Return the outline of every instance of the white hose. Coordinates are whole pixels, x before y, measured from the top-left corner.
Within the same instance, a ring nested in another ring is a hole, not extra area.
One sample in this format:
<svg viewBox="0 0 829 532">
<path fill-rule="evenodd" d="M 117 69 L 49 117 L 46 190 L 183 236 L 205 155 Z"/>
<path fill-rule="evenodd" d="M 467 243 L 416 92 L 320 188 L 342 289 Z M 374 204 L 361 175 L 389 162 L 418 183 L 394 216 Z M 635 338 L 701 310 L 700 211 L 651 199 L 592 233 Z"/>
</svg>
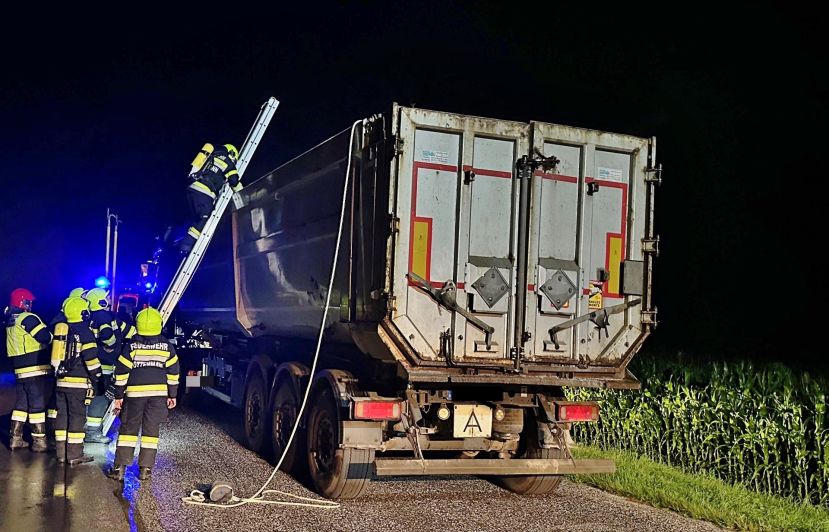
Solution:
<svg viewBox="0 0 829 532">
<path fill-rule="evenodd" d="M 287 453 L 283 452 L 271 475 L 253 496 L 245 498 L 232 497 L 231 501 L 226 504 L 207 502 L 203 492 L 196 490 L 192 491 L 188 497 L 182 497 L 182 501 L 187 504 L 227 509 L 242 506 L 249 503 L 254 503 L 331 509 L 340 507 L 339 503 L 331 501 L 304 497 L 276 490 L 266 490 L 280 468 Z M 315 374 L 325 327 L 336 270 L 343 226 L 351 169 L 353 144 L 356 128 L 366 120 L 357 120 L 352 124 L 348 153 L 348 161 L 345 175 L 340 217 L 330 279 L 313 361 L 311 366 L 308 384 L 304 393 L 303 399 L 285 449 L 289 449 L 294 439 L 305 409 L 310 394 L 311 386 Z M 294 499 L 294 501 L 276 500 L 265 500 L 266 494 L 273 494 Z"/>
</svg>

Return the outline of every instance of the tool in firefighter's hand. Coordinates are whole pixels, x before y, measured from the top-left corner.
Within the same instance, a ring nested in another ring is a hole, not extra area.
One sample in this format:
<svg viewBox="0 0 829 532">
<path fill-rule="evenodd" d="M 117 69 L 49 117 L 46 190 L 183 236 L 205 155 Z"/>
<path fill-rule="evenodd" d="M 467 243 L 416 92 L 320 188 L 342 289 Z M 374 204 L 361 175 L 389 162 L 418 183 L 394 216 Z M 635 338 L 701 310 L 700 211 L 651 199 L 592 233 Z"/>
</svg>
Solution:
<svg viewBox="0 0 829 532">
<path fill-rule="evenodd" d="M 601 336 L 601 331 L 604 330 L 607 337 L 609 338 L 609 334 L 607 328 L 609 324 L 609 316 L 615 314 L 622 312 L 628 308 L 639 305 L 642 299 L 635 299 L 628 302 L 593 311 L 573 319 L 561 323 L 549 329 L 550 339 L 554 344 L 556 349 L 560 349 L 560 344 L 557 338 L 557 333 L 563 330 L 568 329 L 578 324 L 588 320 L 594 323 L 599 330 L 599 339 Z"/>
<path fill-rule="evenodd" d="M 102 420 L 102 432 L 105 436 L 109 431 L 114 421 L 119 415 L 121 410 L 120 405 L 121 403 L 115 400 L 111 400 Z"/>
<path fill-rule="evenodd" d="M 409 272 L 407 276 L 410 280 L 416 283 L 418 287 L 430 294 L 437 303 L 464 316 L 467 320 L 471 324 L 485 333 L 485 341 L 487 349 L 491 349 L 492 337 L 495 331 L 494 327 L 490 326 L 458 305 L 456 299 L 456 294 L 457 288 L 453 281 L 446 281 L 440 289 L 433 288 L 430 283 L 418 275 L 413 272 Z"/>
</svg>

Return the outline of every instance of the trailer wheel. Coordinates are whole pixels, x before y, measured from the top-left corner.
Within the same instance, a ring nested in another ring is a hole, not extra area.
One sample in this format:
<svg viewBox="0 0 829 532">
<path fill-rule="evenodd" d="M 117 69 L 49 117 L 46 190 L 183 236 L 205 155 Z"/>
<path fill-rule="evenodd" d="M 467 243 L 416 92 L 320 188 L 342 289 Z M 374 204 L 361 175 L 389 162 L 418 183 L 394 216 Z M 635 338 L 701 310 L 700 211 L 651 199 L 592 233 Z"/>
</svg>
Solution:
<svg viewBox="0 0 829 532">
<path fill-rule="evenodd" d="M 562 481 L 562 475 L 527 475 L 525 476 L 498 476 L 493 479 L 495 483 L 513 492 L 524 495 L 542 495 L 554 493 Z M 514 458 L 526 458 L 559 459 L 568 458 L 569 454 L 566 448 L 555 448 L 545 449 L 540 447 L 538 439 L 537 423 L 535 417 L 529 409 L 525 412 L 524 428 L 518 451 Z"/>
<path fill-rule="evenodd" d="M 296 457 L 302 456 L 305 448 L 305 436 L 301 428 L 298 429 L 291 446 L 286 449 L 286 445 L 297 419 L 298 408 L 297 399 L 292 385 L 286 380 L 281 379 L 277 384 L 274 396 L 272 419 L 272 437 L 274 456 L 277 461 L 284 455 L 281 470 L 286 471 L 294 471 L 298 465 Z"/>
<path fill-rule="evenodd" d="M 312 409 L 308 428 L 307 453 L 310 476 L 314 486 L 318 493 L 330 499 L 349 499 L 359 497 L 368 485 L 372 474 L 371 467 L 374 460 L 374 450 L 339 448 L 342 429 L 334 397 L 330 388 L 325 384 L 314 396 Z"/>
<path fill-rule="evenodd" d="M 269 426 L 270 418 L 264 382 L 260 374 L 254 372 L 249 379 L 246 387 L 244 407 L 244 427 L 248 448 L 262 454 L 267 454 L 270 430 Z"/>
</svg>

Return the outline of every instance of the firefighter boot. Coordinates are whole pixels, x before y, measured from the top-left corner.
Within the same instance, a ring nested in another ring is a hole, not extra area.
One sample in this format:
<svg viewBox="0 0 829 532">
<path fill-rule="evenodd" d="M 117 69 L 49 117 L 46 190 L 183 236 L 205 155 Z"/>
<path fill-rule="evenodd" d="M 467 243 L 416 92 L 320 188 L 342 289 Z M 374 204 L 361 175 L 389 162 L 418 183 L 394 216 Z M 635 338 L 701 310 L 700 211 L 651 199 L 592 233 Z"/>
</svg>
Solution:
<svg viewBox="0 0 829 532">
<path fill-rule="evenodd" d="M 138 475 L 139 480 L 145 480 L 151 477 L 151 468 L 147 467 L 139 467 L 139 477 Z"/>
<path fill-rule="evenodd" d="M 86 427 L 86 434 L 84 440 L 85 443 L 96 443 L 109 444 L 112 439 L 103 434 L 100 427 Z"/>
<path fill-rule="evenodd" d="M 42 452 L 46 452 L 47 448 L 46 433 L 45 423 L 31 424 L 32 442 L 31 451 L 40 453 Z"/>
<path fill-rule="evenodd" d="M 117 481 L 123 481 L 125 474 L 125 466 L 113 466 L 107 474 L 108 477 Z"/>
<path fill-rule="evenodd" d="M 70 466 L 75 466 L 90 462 L 91 462 L 95 459 L 91 456 L 87 455 L 83 455 L 77 458 L 71 459 L 69 461 Z"/>
<path fill-rule="evenodd" d="M 11 450 L 27 447 L 29 447 L 23 439 L 23 429 L 26 422 L 16 421 L 11 421 L 10 432 L 10 439 L 9 446 Z"/>
</svg>

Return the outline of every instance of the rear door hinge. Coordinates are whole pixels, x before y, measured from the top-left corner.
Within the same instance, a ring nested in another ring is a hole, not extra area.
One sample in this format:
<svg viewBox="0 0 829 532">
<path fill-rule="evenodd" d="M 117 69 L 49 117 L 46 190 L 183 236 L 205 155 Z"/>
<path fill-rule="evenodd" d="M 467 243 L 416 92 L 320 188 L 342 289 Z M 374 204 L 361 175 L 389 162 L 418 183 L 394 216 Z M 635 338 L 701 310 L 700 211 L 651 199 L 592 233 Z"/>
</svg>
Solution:
<svg viewBox="0 0 829 532">
<path fill-rule="evenodd" d="M 642 252 L 646 254 L 652 254 L 657 257 L 659 256 L 659 247 L 660 239 L 659 235 L 655 235 L 654 239 L 642 239 Z"/>
</svg>

